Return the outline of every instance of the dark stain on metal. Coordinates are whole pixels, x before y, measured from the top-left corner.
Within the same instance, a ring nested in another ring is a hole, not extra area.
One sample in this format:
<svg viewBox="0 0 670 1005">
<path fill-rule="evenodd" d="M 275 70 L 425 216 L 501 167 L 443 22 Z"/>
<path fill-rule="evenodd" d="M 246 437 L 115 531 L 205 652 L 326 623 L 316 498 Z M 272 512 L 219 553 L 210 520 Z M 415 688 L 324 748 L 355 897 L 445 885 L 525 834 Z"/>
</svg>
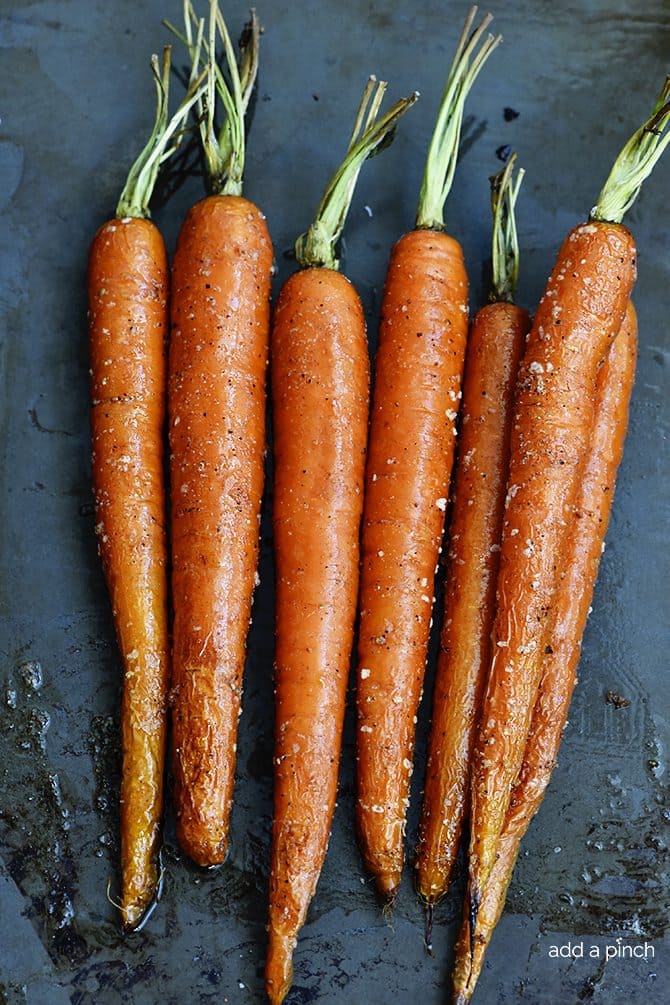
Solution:
<svg viewBox="0 0 670 1005">
<path fill-rule="evenodd" d="M 61 435 L 69 437 L 73 435 L 67 430 L 51 428 L 44 426 L 39 420 L 36 408 L 33 407 L 28 410 L 32 425 L 40 432 L 50 434 Z"/>
</svg>

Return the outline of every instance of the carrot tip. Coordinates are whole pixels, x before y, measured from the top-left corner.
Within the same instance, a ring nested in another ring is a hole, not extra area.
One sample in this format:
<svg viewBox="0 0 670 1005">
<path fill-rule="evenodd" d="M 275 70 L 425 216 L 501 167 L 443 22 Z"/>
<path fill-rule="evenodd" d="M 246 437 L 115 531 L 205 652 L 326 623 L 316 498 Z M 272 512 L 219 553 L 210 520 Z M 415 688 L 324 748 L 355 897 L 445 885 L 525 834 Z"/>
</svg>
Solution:
<svg viewBox="0 0 670 1005">
<path fill-rule="evenodd" d="M 398 893 L 400 885 L 400 875 L 396 872 L 379 872 L 374 875 L 376 888 L 381 898 L 385 901 L 386 905 L 392 907 Z"/>
<path fill-rule="evenodd" d="M 159 850 L 156 862 L 152 870 L 150 881 L 146 885 L 142 894 L 133 900 L 126 902 L 125 897 L 121 904 L 116 904 L 109 895 L 109 885 L 107 895 L 111 903 L 118 907 L 122 915 L 122 929 L 127 934 L 141 931 L 153 913 L 162 895 L 165 871 L 163 861 L 162 850 Z"/>
<path fill-rule="evenodd" d="M 296 942 L 296 937 L 284 935 L 270 926 L 267 958 L 265 972 L 265 990 L 268 998 L 272 1005 L 281 1005 L 289 991 L 293 980 L 293 970 L 292 957 Z"/>
<path fill-rule="evenodd" d="M 429 956 L 433 957 L 432 934 L 434 911 L 434 905 L 429 902 L 425 904 L 425 918 L 424 941 L 425 950 Z"/>
<path fill-rule="evenodd" d="M 122 909 L 123 916 L 122 921 L 122 925 L 124 933 L 128 934 L 140 932 L 144 927 L 153 913 L 157 906 L 160 895 L 159 890 L 153 894 L 151 899 L 148 903 L 131 905 Z"/>
<path fill-rule="evenodd" d="M 395 889 L 389 892 L 384 895 L 384 902 L 382 908 L 382 916 L 385 921 L 390 924 L 392 919 L 393 911 L 398 891 L 398 886 Z"/>
<path fill-rule="evenodd" d="M 193 833 L 191 828 L 182 824 L 178 821 L 177 828 L 177 837 L 179 845 L 186 855 L 198 866 L 209 869 L 223 866 L 228 856 L 228 848 L 227 837 L 218 841 L 202 835 Z"/>
<path fill-rule="evenodd" d="M 265 991 L 266 989 L 266 994 L 271 1005 L 281 1005 L 285 999 L 288 989 L 277 991 L 275 992 L 271 982 L 266 982 Z"/>
</svg>

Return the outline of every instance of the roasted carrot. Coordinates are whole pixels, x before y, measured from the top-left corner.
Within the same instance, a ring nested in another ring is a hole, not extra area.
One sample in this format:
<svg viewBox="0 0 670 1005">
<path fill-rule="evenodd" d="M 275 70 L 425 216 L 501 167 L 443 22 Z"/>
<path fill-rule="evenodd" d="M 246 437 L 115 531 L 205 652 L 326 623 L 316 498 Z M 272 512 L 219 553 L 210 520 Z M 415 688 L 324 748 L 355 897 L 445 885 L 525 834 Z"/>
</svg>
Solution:
<svg viewBox="0 0 670 1005">
<path fill-rule="evenodd" d="M 201 866 L 220 864 L 226 855 L 236 758 L 237 723 L 240 714 L 245 648 L 257 567 L 260 509 L 264 476 L 266 381 L 269 329 L 269 301 L 273 250 L 263 213 L 241 196 L 244 161 L 244 109 L 255 74 L 255 55 L 245 83 L 241 82 L 231 41 L 216 3 L 211 3 L 207 46 L 208 86 L 200 116 L 200 127 L 212 193 L 190 209 L 180 230 L 173 264 L 168 398 L 169 410 L 173 605 L 172 746 L 178 843 Z M 204 25 L 197 23 L 197 38 L 187 4 L 184 29 L 196 73 Z M 218 139 L 214 132 L 215 90 L 223 101 L 229 118 Z M 229 86 L 215 63 L 217 32 L 223 41 L 230 79 Z M 255 22 L 247 42 L 256 50 L 259 32 Z"/>
<path fill-rule="evenodd" d="M 359 570 L 359 545 L 369 401 L 369 367 L 364 316 L 359 297 L 347 279 L 339 273 L 335 253 L 361 165 L 381 145 L 416 95 L 398 102 L 381 120 L 375 121 L 385 86 L 371 79 L 365 91 L 346 158 L 326 190 L 312 227 L 295 244 L 301 270 L 283 286 L 275 311 L 271 342 L 275 469 L 274 502 L 274 541 L 276 568 L 276 708 L 274 814 L 271 856 L 268 954 L 265 974 L 267 995 L 274 1004 L 282 1002 L 292 983 L 292 956 L 325 856 L 335 803 L 347 683 L 353 637 Z"/>
<path fill-rule="evenodd" d="M 508 465 L 514 391 L 517 373 L 530 321 L 527 312 L 512 302 L 519 267 L 514 208 L 523 172 L 513 179 L 514 155 L 492 180 L 493 236 L 493 301 L 479 311 L 472 324 L 467 345 L 459 441 L 452 497 L 452 519 L 448 534 L 448 560 L 445 589 L 445 608 L 438 661 L 415 873 L 417 891 L 429 908 L 447 891 L 463 827 L 468 812 L 471 755 L 490 659 L 490 637 L 495 608 L 495 593 Z"/>
<path fill-rule="evenodd" d="M 481 67 L 499 40 L 489 35 L 478 48 L 490 16 L 470 35 L 476 7 L 468 16 L 449 75 L 428 156 L 415 229 L 401 237 L 391 253 L 382 302 L 366 478 L 363 524 L 357 688 L 357 830 L 364 863 L 375 879 L 379 892 L 391 903 L 397 891 L 403 869 L 405 820 L 412 768 L 416 716 L 422 689 L 433 603 L 433 585 L 443 531 L 455 439 L 468 321 L 468 280 L 459 243 L 444 232 L 443 209 L 455 168 L 465 98 Z"/>
<path fill-rule="evenodd" d="M 115 627 L 123 664 L 123 688 L 121 714 L 122 764 L 120 810 L 121 878 L 121 911 L 124 928 L 137 928 L 160 892 L 158 855 L 163 798 L 168 670 L 167 563 L 165 497 L 163 470 L 168 274 L 167 257 L 161 234 L 148 217 L 150 201 L 161 161 L 172 152 L 167 149 L 197 96 L 196 84 L 175 116 L 168 122 L 170 50 L 166 47 L 160 68 L 157 55 L 151 58 L 158 98 L 156 118 L 151 137 L 130 171 L 114 217 L 98 230 L 90 250 L 88 273 L 91 409 L 93 452 L 93 480 L 98 546 L 112 603 Z"/>
<path fill-rule="evenodd" d="M 494 928 L 500 918 L 522 839 L 542 800 L 554 768 L 576 678 L 582 637 L 589 611 L 611 508 L 617 470 L 621 460 L 628 419 L 628 406 L 635 375 L 637 328 L 634 306 L 629 302 L 624 321 L 598 377 L 595 422 L 590 439 L 587 458 L 575 505 L 568 521 L 569 546 L 566 556 L 565 571 L 556 588 L 553 619 L 540 689 L 533 712 L 532 722 L 521 771 L 515 784 L 498 846 L 498 856 L 486 885 L 478 913 L 473 958 L 470 954 L 471 939 L 467 912 L 464 918 L 457 950 L 453 979 L 455 1001 L 461 1005 L 470 1000 L 482 967 L 484 956 Z"/>
<path fill-rule="evenodd" d="M 597 375 L 623 319 L 636 275 L 636 251 L 632 236 L 620 222 L 670 138 L 662 132 L 670 117 L 670 81 L 668 77 L 652 118 L 633 135 L 618 157 L 587 223 L 577 226 L 564 240 L 536 314 L 519 374 L 510 452 L 510 464 L 497 591 L 497 610 L 493 633 L 493 654 L 473 768 L 470 856 L 469 865 L 471 928 L 475 933 L 477 909 L 498 853 L 498 844 L 514 784 L 520 771 L 544 663 L 548 629 L 554 615 L 554 593 L 569 540 L 568 519 L 581 478 L 594 421 Z"/>
</svg>

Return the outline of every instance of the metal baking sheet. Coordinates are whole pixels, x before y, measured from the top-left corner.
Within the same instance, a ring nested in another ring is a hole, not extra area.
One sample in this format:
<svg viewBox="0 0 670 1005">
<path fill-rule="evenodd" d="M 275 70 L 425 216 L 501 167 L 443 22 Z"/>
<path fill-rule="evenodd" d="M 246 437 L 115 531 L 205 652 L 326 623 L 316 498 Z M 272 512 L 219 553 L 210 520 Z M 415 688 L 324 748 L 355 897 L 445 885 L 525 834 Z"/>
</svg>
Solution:
<svg viewBox="0 0 670 1005">
<path fill-rule="evenodd" d="M 261 1002 L 271 805 L 273 582 L 268 490 L 262 524 L 261 580 L 249 643 L 230 857 L 224 868 L 206 873 L 188 864 L 175 846 L 172 809 L 166 813 L 163 898 L 142 932 L 124 938 L 111 902 L 117 884 L 119 660 L 94 540 L 89 457 L 85 282 L 87 247 L 97 227 L 111 214 L 130 164 L 149 130 L 154 109 L 147 57 L 169 39 L 160 18 L 180 18 L 178 0 L 1 2 L 0 7 L 0 306 L 0 583 L 2 674 L 0 742 L 0 1002 L 45 1005 Z M 630 430 L 568 730 L 546 800 L 529 832 L 476 997 L 476 1004 L 668 1001 L 668 816 L 666 759 L 670 681 L 667 671 L 667 458 L 670 256 L 668 153 L 627 218 L 639 245 L 638 307 L 641 343 Z M 485 296 L 489 239 L 488 176 L 500 167 L 495 150 L 509 143 L 528 172 L 518 207 L 522 253 L 519 301 L 533 309 L 565 231 L 588 212 L 613 158 L 635 125 L 644 119 L 670 65 L 670 7 L 667 1 L 588 0 L 580 3 L 499 2 L 496 25 L 506 39 L 478 80 L 468 104 L 461 161 L 447 208 L 448 227 L 463 243 L 471 276 L 473 309 Z M 466 5 L 441 1 L 258 0 L 264 31 L 260 79 L 248 149 L 246 193 L 267 212 L 279 266 L 275 293 L 294 265 L 284 254 L 309 222 L 326 180 L 341 157 L 364 78 L 372 72 L 390 81 L 389 98 L 419 88 L 423 98 L 400 125 L 394 147 L 364 168 L 346 231 L 344 267 L 362 295 L 374 347 L 379 296 L 391 243 L 412 223 L 425 149 Z M 423 915 L 413 893 L 409 868 L 391 921 L 385 920 L 360 864 L 353 831 L 353 728 L 350 714 L 343 753 L 340 794 L 327 861 L 298 948 L 291 1004 L 444 1002 L 463 885 L 461 875 L 436 915 L 433 958 L 423 952 Z M 186 208 L 204 192 L 194 174 L 154 213 L 171 249 Z M 430 675 L 419 726 L 418 764 L 407 843 L 413 847 L 430 699 Z M 243 2 L 223 5 L 233 34 L 247 15 Z M 604 957 L 607 946 L 648 947 L 643 955 Z M 568 945 L 584 947 L 584 958 L 553 958 Z M 608 689 L 629 699 L 625 709 L 606 703 Z M 506 105 L 520 114 L 506 122 Z"/>
</svg>

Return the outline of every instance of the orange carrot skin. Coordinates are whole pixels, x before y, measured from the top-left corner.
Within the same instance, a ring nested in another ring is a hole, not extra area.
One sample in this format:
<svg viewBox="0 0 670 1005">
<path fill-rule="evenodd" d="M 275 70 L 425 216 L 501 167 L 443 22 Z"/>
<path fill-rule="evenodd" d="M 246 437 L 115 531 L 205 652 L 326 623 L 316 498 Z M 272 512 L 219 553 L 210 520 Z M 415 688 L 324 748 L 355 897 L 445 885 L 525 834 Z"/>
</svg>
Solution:
<svg viewBox="0 0 670 1005">
<path fill-rule="evenodd" d="M 404 235 L 392 250 L 383 297 L 368 455 L 363 523 L 357 692 L 357 825 L 361 852 L 381 894 L 392 899 L 400 882 L 404 855 L 404 831 L 412 767 L 416 714 L 422 690 L 433 603 L 434 576 L 441 544 L 453 455 L 467 333 L 468 285 L 460 244 L 445 234 L 421 229 Z"/>
<path fill-rule="evenodd" d="M 172 740 L 178 839 L 185 852 L 200 866 L 220 864 L 226 855 L 236 756 L 237 723 L 240 714 L 245 645 L 257 567 L 260 509 L 264 475 L 266 380 L 269 331 L 269 298 L 273 250 L 264 217 L 253 204 L 238 196 L 210 196 L 191 208 L 182 227 L 174 257 L 172 284 L 172 329 L 169 362 L 169 403 L 173 605 Z"/>
<path fill-rule="evenodd" d="M 483 964 L 484 955 L 503 910 L 506 894 L 523 837 L 543 798 L 555 764 L 575 683 L 582 638 L 588 616 L 612 504 L 616 474 L 622 457 L 628 419 L 628 407 L 635 374 L 637 343 L 637 324 L 633 303 L 629 302 L 624 322 L 598 377 L 597 408 L 587 461 L 570 521 L 570 544 L 565 573 L 557 587 L 555 602 L 555 619 L 550 635 L 551 654 L 546 654 L 541 686 L 535 707 L 521 772 L 515 785 L 498 847 L 498 857 L 485 887 L 477 918 L 476 936 L 472 964 L 470 960 L 470 930 L 466 911 L 457 948 L 453 984 L 456 1001 L 463 1003 L 470 999 Z"/>
<path fill-rule="evenodd" d="M 291 985 L 291 957 L 324 861 L 336 797 L 338 766 L 356 607 L 359 567 L 359 536 L 362 508 L 369 397 L 369 367 L 364 318 L 359 298 L 346 278 L 331 269 L 311 268 L 293 275 L 283 288 L 276 307 L 272 336 L 272 386 L 275 454 L 274 535 L 276 565 L 276 712 L 274 815 L 270 880 L 269 944 L 265 986 L 271 1002 L 281 1002 Z"/>
<path fill-rule="evenodd" d="M 165 248 L 159 230 L 146 219 L 111 220 L 100 228 L 91 246 L 88 275 L 94 491 L 98 545 L 110 594 L 124 674 L 121 714 L 122 764 L 120 813 L 121 863 L 121 910 L 124 927 L 135 928 L 154 901 L 158 890 L 158 852 L 163 801 L 168 678 L 167 554 L 163 446 L 165 399 L 168 267 Z"/>
<path fill-rule="evenodd" d="M 564 241 L 535 316 L 519 375 L 510 453 L 510 467 L 497 590 L 497 611 L 493 632 L 493 655 L 474 761 L 472 792 L 470 875 L 473 903 L 479 900 L 493 865 L 512 789 L 520 769 L 541 676 L 547 628 L 551 618 L 557 573 L 567 538 L 568 515 L 573 505 L 593 426 L 597 373 L 623 320 L 636 275 L 636 252 L 632 237 L 623 225 L 593 222 L 576 227 Z"/>
<path fill-rule="evenodd" d="M 448 564 L 445 592 L 445 611 L 435 686 L 433 710 L 415 873 L 418 894 L 428 903 L 435 903 L 447 890 L 458 849 L 463 824 L 468 811 L 470 767 L 473 743 L 490 660 L 490 634 L 495 611 L 495 590 L 509 458 L 509 445 L 516 377 L 530 323 L 527 312 L 511 303 L 497 302 L 480 309 L 472 324 L 467 347 L 457 464 L 452 499 L 453 515 L 449 531 Z"/>
</svg>

